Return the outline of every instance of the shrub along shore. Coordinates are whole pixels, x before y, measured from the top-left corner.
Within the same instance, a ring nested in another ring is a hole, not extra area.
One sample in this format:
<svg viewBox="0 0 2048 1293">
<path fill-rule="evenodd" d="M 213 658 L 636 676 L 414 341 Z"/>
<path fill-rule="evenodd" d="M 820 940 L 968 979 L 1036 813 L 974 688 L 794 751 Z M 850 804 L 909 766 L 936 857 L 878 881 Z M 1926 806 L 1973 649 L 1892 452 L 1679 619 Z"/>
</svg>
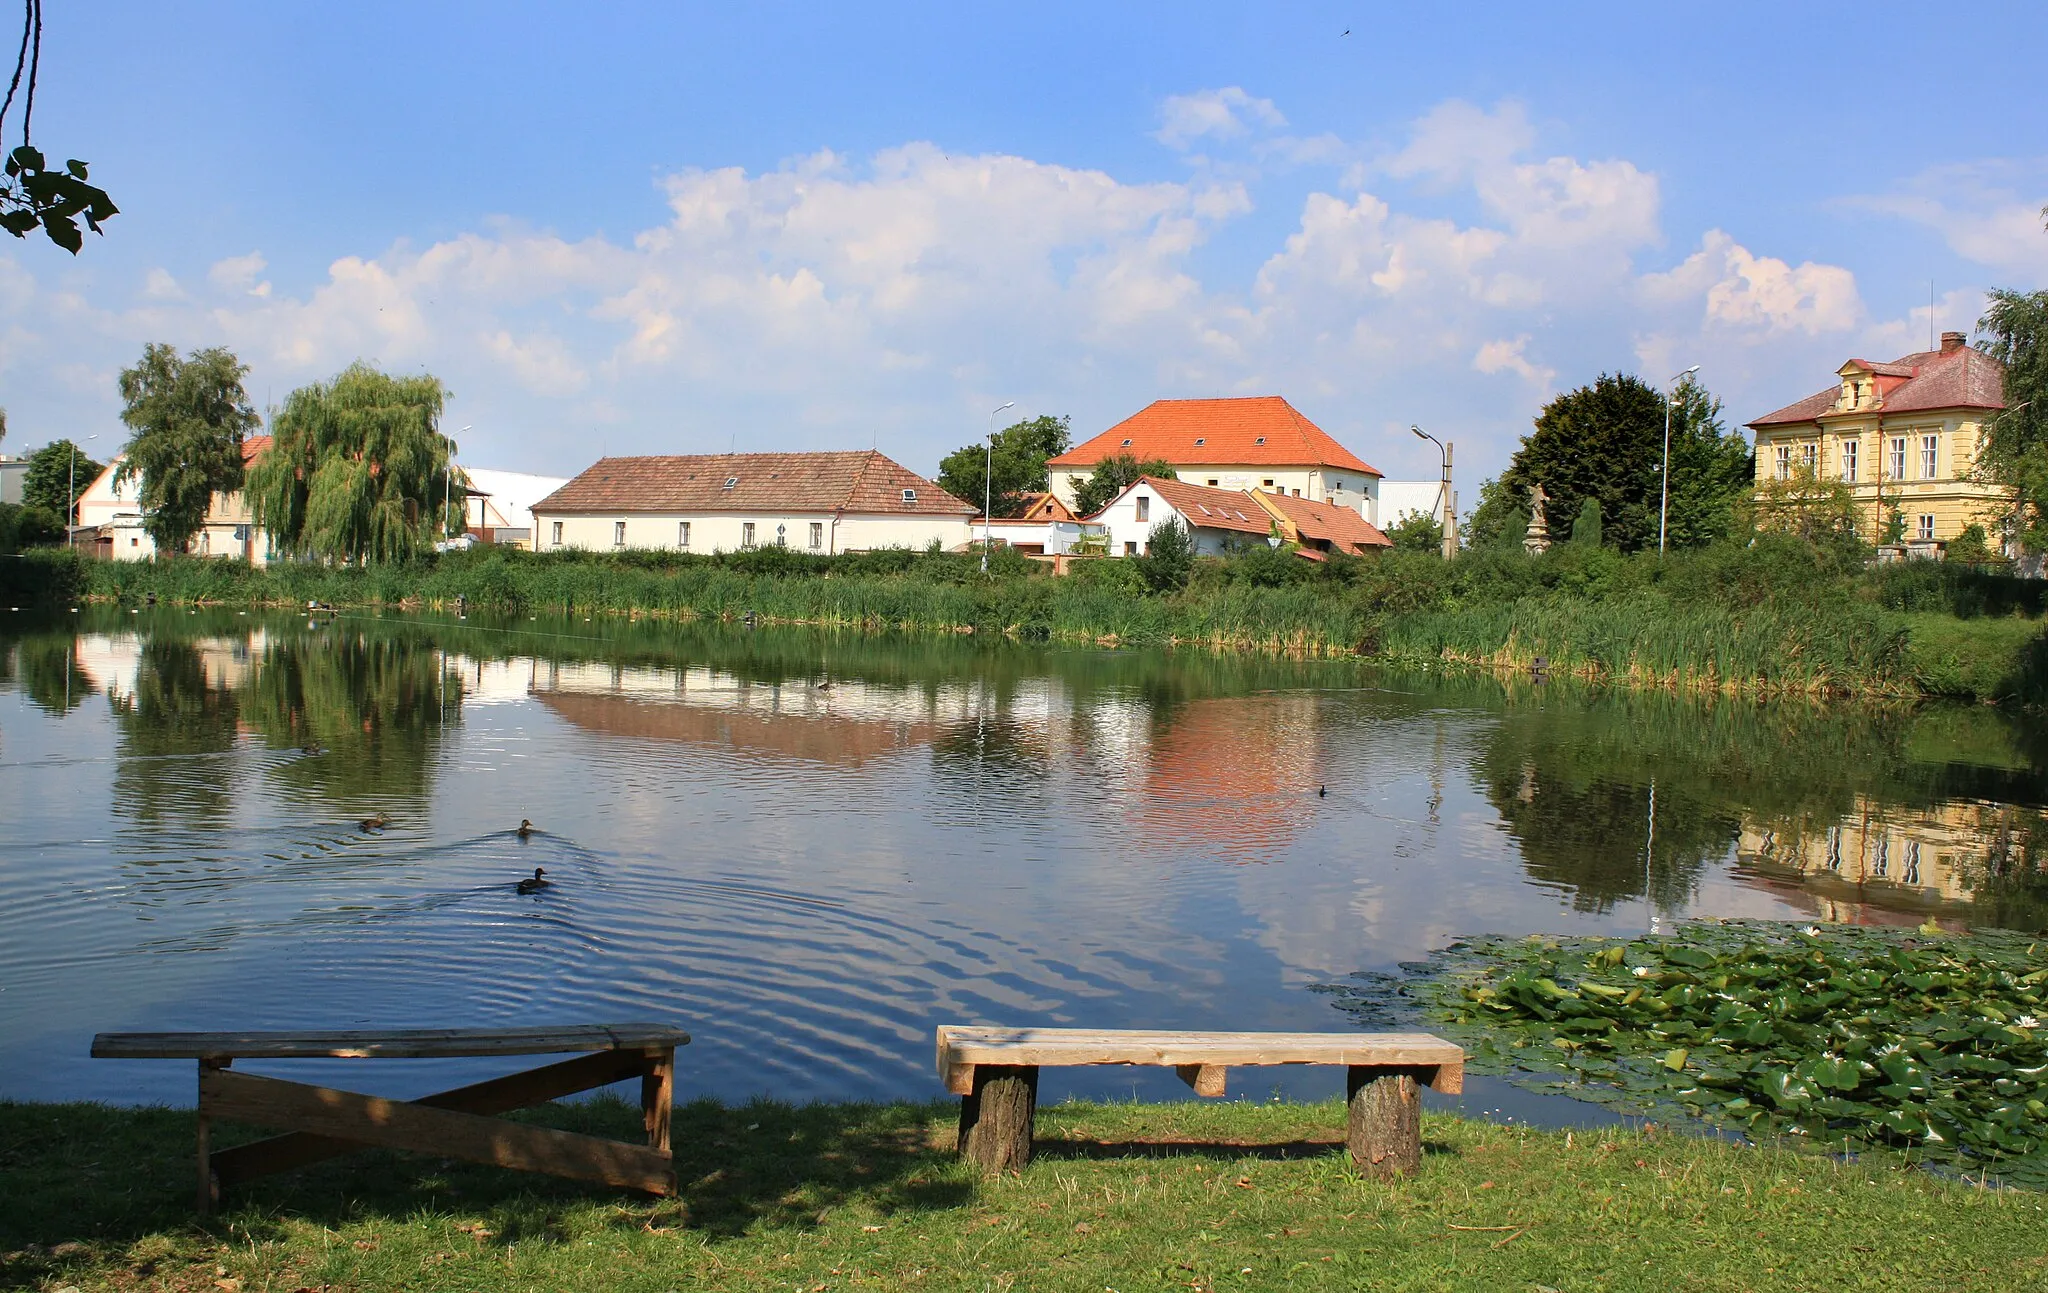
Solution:
<svg viewBox="0 0 2048 1293">
<path fill-rule="evenodd" d="M 247 606 L 447 608 L 461 598 L 471 610 L 505 614 L 636 614 L 916 632 L 1009 635 L 1027 640 L 1288 652 L 1525 671 L 1542 658 L 1552 673 L 1628 686 L 1729 693 L 1912 698 L 1934 696 L 2035 705 L 2048 703 L 2047 584 L 1933 561 L 1877 566 L 1779 535 L 1664 556 L 1565 544 L 1535 559 L 1518 553 L 1468 553 L 1452 561 L 1412 551 L 1315 563 L 1264 548 L 1162 571 L 1141 558 L 1087 562 L 1064 578 L 1023 557 L 999 551 L 985 576 L 974 556 L 896 551 L 817 557 L 781 549 L 701 556 L 664 552 L 534 554 L 480 549 L 400 564 L 354 567 L 284 562 L 260 569 L 229 561 L 91 562 L 59 552 L 0 559 L 0 598 Z"/>
<path fill-rule="evenodd" d="M 1549 1132 L 1427 1113 L 1422 1170 L 1393 1184 L 1361 1178 L 1342 1149 L 1340 1104 L 1188 1103 L 1041 1106 L 1036 1159 L 1019 1174 L 984 1182 L 952 1156 L 954 1105 L 681 1105 L 673 1122 L 680 1196 L 659 1200 L 512 1172 L 380 1151 L 249 1184 L 206 1222 L 192 1214 L 192 1111 L 0 1103 L 0 1288 L 105 1289 L 597 1290 L 930 1288 L 978 1290 L 1480 1288 L 1955 1290 L 2036 1287 L 2044 1280 L 2043 1195 L 1938 1178 L 1881 1152 L 1855 1160 L 1618 1126 Z M 535 1110 L 535 1122 L 630 1140 L 641 1132 L 638 1108 L 603 1100 Z M 257 1134 L 221 1126 L 220 1142 Z"/>
</svg>

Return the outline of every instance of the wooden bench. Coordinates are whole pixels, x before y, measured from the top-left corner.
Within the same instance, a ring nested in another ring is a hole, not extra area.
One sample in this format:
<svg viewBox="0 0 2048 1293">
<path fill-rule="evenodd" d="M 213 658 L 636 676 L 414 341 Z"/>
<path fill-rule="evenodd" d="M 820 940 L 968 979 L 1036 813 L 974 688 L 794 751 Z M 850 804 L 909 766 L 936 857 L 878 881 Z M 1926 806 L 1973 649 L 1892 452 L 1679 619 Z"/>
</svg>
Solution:
<svg viewBox="0 0 2048 1293">
<path fill-rule="evenodd" d="M 1171 1066 L 1201 1096 L 1222 1097 L 1228 1068 L 1279 1065 L 1341 1065 L 1347 1067 L 1348 1147 L 1358 1168 L 1381 1178 L 1415 1171 L 1421 1158 L 1419 1086 L 1453 1094 L 1463 1091 L 1463 1052 L 1458 1046 L 1424 1033 L 1223 1033 L 941 1026 L 937 1032 L 937 1066 L 948 1091 L 962 1096 L 958 1151 L 990 1174 L 1021 1167 L 1030 1160 L 1039 1068 L 1046 1066 L 1107 1065 Z"/>
<path fill-rule="evenodd" d="M 198 1061 L 198 1208 L 211 1212 L 223 1187 L 371 1146 L 401 1149 L 638 1189 L 661 1195 L 674 1194 L 675 1178 L 670 1143 L 674 1049 L 689 1042 L 686 1032 L 663 1025 L 639 1023 L 537 1028 L 194 1033 L 111 1033 L 96 1035 L 90 1053 L 97 1058 L 190 1058 Z M 405 1102 L 229 1070 L 236 1059 L 487 1057 L 580 1052 L 575 1058 Z M 496 1115 L 639 1076 L 647 1146 L 509 1122 Z M 218 1118 L 283 1129 L 289 1134 L 210 1152 L 210 1124 Z"/>
</svg>

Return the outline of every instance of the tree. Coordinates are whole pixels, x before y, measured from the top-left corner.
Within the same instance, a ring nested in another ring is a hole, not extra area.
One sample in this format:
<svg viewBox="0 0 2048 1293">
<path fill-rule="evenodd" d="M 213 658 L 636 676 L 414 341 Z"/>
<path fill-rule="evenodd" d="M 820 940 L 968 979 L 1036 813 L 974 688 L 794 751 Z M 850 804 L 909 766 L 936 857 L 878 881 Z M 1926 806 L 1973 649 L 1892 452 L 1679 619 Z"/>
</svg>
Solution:
<svg viewBox="0 0 2048 1293">
<path fill-rule="evenodd" d="M 105 467 L 84 454 L 73 442 L 66 439 L 52 442 L 30 456 L 23 482 L 23 504 L 42 508 L 68 518 L 77 499 L 100 474 Z"/>
<path fill-rule="evenodd" d="M 1984 525 L 1973 523 L 1964 528 L 1957 536 L 1946 545 L 1944 556 L 1950 562 L 1973 565 L 1989 564 L 1997 559 L 1990 549 L 1986 530 Z"/>
<path fill-rule="evenodd" d="M 1194 542 L 1187 529 L 1176 516 L 1154 526 L 1148 537 L 1145 553 L 1135 560 L 1148 589 L 1155 593 L 1173 592 L 1185 587 L 1192 575 L 1195 556 Z"/>
<path fill-rule="evenodd" d="M 1427 513 L 1411 511 L 1403 515 L 1385 532 L 1396 550 L 1434 553 L 1440 554 L 1442 550 L 1442 526 L 1439 520 Z"/>
<path fill-rule="evenodd" d="M 1602 540 L 1602 518 L 1598 498 L 1588 497 L 1583 502 L 1571 529 L 1569 540 L 1573 544 L 1588 547 L 1600 547 Z"/>
<path fill-rule="evenodd" d="M 143 526 L 161 553 L 181 553 L 203 525 L 214 495 L 240 489 L 243 481 L 242 439 L 260 423 L 241 382 L 248 368 L 223 347 L 198 350 L 182 361 L 169 344 L 151 343 L 137 367 L 121 372 L 120 390 L 126 404 L 121 418 L 133 433 L 125 448 L 116 483 L 139 477 Z"/>
<path fill-rule="evenodd" d="M 1466 546 L 1473 551 L 1522 551 L 1530 518 L 1525 506 L 1526 490 L 1518 497 L 1501 476 L 1481 482 L 1480 502 L 1465 519 L 1463 535 Z"/>
<path fill-rule="evenodd" d="M 1131 454 L 1122 453 L 1101 460 L 1088 478 L 1069 477 L 1069 484 L 1076 494 L 1075 513 L 1082 516 L 1091 515 L 1104 507 L 1132 483 L 1144 476 L 1167 480 L 1178 480 L 1172 465 L 1161 458 L 1141 462 Z"/>
<path fill-rule="evenodd" d="M 273 446 L 250 469 L 248 493 L 254 515 L 277 551 L 357 563 L 406 560 L 423 550 L 461 521 L 467 481 L 451 462 L 457 446 L 437 429 L 447 394 L 439 379 L 428 375 L 397 377 L 358 361 L 328 383 L 294 389 L 273 421 Z"/>
<path fill-rule="evenodd" d="M 1840 480 L 1818 476 L 1811 467 L 1800 466 L 1786 479 L 1770 479 L 1757 488 L 1747 507 L 1752 527 L 1760 533 L 1782 533 L 1794 535 L 1817 547 L 1839 550 L 1860 545 L 1857 527 L 1859 508 L 1853 488 Z"/>
<path fill-rule="evenodd" d="M 1666 408 L 1663 394 L 1630 374 L 1601 374 L 1594 383 L 1560 395 L 1543 408 L 1505 473 L 1482 489 L 1482 501 L 1474 516 L 1474 547 L 1519 544 L 1521 533 L 1508 534 L 1507 515 L 1519 511 L 1525 528 L 1531 488 L 1540 481 L 1549 498 L 1546 512 L 1551 518 L 1575 517 L 1588 497 L 1599 501 L 1603 542 L 1628 552 L 1657 546 Z M 1728 533 L 1754 476 L 1749 448 L 1741 436 L 1723 433 L 1720 402 L 1689 378 L 1675 390 L 1670 411 L 1671 479 L 1668 532 L 1670 546 L 1694 546 Z"/>
<path fill-rule="evenodd" d="M 1047 461 L 1070 447 L 1070 419 L 1046 415 L 1015 423 L 995 433 L 992 450 L 984 441 L 964 446 L 940 460 L 936 484 L 960 499 L 978 503 L 983 499 L 985 487 L 991 496 L 991 514 L 997 517 L 1021 516 L 1027 505 L 1027 496 L 1048 489 Z"/>
<path fill-rule="evenodd" d="M 2048 291 L 2025 293 L 2001 289 L 1990 292 L 1990 307 L 1977 326 L 1986 334 L 1984 350 L 2004 366 L 2004 410 L 1987 421 L 1977 469 L 1990 481 L 2015 491 L 2017 539 L 2031 551 L 2048 550 Z"/>
<path fill-rule="evenodd" d="M 4 135 L 6 117 L 26 80 L 20 145 L 7 152 L 0 187 L 0 228 L 22 239 L 40 227 L 51 241 L 76 255 L 84 242 L 77 223 L 81 218 L 94 233 L 102 232 L 100 223 L 119 212 L 105 191 L 88 183 L 88 164 L 71 158 L 62 169 L 52 169 L 41 151 L 32 145 L 30 137 L 38 77 L 42 18 L 42 0 L 25 0 L 24 32 L 19 46 L 16 67 L 0 109 L 0 135 Z"/>
</svg>

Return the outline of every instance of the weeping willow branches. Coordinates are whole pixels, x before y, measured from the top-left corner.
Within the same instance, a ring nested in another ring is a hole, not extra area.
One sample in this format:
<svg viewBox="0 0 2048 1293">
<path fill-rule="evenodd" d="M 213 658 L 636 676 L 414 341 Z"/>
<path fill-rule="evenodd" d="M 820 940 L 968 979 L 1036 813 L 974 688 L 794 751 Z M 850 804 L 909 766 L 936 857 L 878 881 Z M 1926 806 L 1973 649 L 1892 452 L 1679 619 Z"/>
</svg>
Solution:
<svg viewBox="0 0 2048 1293">
<path fill-rule="evenodd" d="M 295 389 L 273 421 L 273 445 L 249 470 L 247 492 L 256 520 L 268 533 L 275 551 L 360 564 L 403 561 L 431 546 L 445 531 L 459 524 L 467 481 L 451 462 L 456 445 L 437 430 L 447 393 L 438 379 L 428 375 L 395 377 L 358 362 L 329 382 Z"/>
</svg>

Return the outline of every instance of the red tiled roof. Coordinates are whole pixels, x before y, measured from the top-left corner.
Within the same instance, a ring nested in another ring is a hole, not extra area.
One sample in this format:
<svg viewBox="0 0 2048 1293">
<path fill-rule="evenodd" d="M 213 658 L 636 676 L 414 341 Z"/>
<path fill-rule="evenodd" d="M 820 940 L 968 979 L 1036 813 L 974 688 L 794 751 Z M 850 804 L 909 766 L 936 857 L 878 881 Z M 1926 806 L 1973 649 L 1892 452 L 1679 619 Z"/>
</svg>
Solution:
<svg viewBox="0 0 2048 1293">
<path fill-rule="evenodd" d="M 1267 535 L 1273 528 L 1272 520 L 1245 491 L 1224 490 L 1145 476 L 1138 483 L 1147 484 L 1194 528 L 1220 529 Z"/>
<path fill-rule="evenodd" d="M 1282 515 L 1306 539 L 1328 543 L 1332 549 L 1359 556 L 1371 549 L 1393 547 L 1391 540 L 1352 509 L 1322 501 L 1315 501 L 1258 490 L 1253 496 L 1256 500 Z"/>
<path fill-rule="evenodd" d="M 714 454 L 604 458 L 532 507 L 535 513 L 731 512 L 760 511 L 878 514 L 968 515 L 980 510 L 875 451 Z"/>
<path fill-rule="evenodd" d="M 241 443 L 241 452 L 245 466 L 270 448 L 274 438 L 267 434 L 245 438 Z"/>
<path fill-rule="evenodd" d="M 1877 403 L 1868 410 L 1886 414 L 1954 408 L 2004 409 L 2003 368 L 1995 359 L 1971 347 L 1959 347 L 1953 350 L 1916 352 L 1886 364 L 1850 361 L 1880 376 L 1906 377 L 1883 390 Z M 1751 428 L 1810 423 L 1833 412 L 1840 388 L 1839 383 L 1746 424 Z"/>
<path fill-rule="evenodd" d="M 1049 461 L 1051 469 L 1092 467 L 1104 459 L 1126 452 L 1140 460 L 1161 459 L 1176 465 L 1222 465 L 1325 466 L 1374 475 L 1382 474 L 1349 451 L 1278 396 L 1238 398 L 1158 400 L 1119 424 Z"/>
</svg>

